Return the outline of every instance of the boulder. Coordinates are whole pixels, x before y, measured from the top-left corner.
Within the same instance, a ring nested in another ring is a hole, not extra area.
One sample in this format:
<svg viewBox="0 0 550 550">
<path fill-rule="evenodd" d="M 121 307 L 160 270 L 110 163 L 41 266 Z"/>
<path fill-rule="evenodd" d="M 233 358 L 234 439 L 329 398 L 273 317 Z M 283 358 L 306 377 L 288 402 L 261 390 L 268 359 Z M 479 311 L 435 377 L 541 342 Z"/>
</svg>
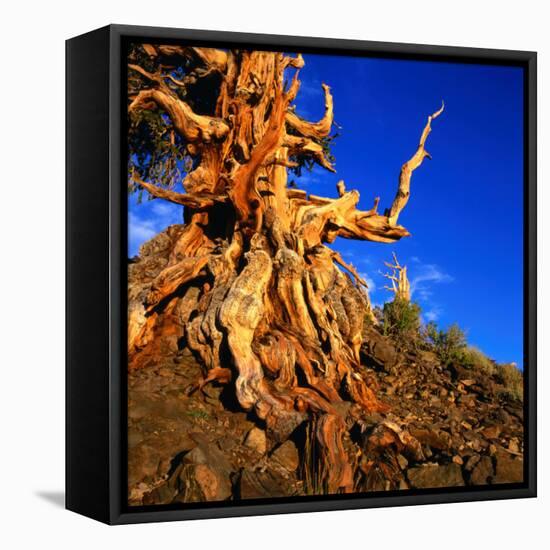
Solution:
<svg viewBox="0 0 550 550">
<path fill-rule="evenodd" d="M 494 472 L 491 458 L 487 456 L 482 456 L 472 470 L 470 477 L 470 484 L 475 485 L 484 485 L 488 484 Z"/>
<path fill-rule="evenodd" d="M 502 427 L 499 425 L 493 425 L 485 427 L 481 430 L 481 434 L 488 439 L 497 439 L 502 431 Z"/>
<path fill-rule="evenodd" d="M 191 436 L 196 443 L 197 441 L 197 446 L 189 452 L 183 457 L 183 464 L 206 465 L 217 471 L 218 471 L 227 476 L 234 470 L 225 456 L 214 444 L 209 442 L 202 434 L 192 433 Z"/>
<path fill-rule="evenodd" d="M 397 461 L 401 469 L 404 470 L 406 469 L 408 465 L 408 461 L 402 454 L 398 454 L 396 458 L 397 458 Z"/>
<path fill-rule="evenodd" d="M 496 473 L 492 481 L 494 483 L 520 483 L 524 481 L 523 464 L 523 460 L 520 458 L 515 458 L 503 451 L 497 451 L 495 455 Z"/>
<path fill-rule="evenodd" d="M 398 363 L 399 359 L 399 354 L 390 340 L 382 335 L 372 326 L 368 326 L 364 329 L 363 336 L 363 343 L 361 347 L 361 353 L 366 361 L 383 370 L 387 370 Z"/>
<path fill-rule="evenodd" d="M 205 464 L 184 464 L 177 469 L 165 485 L 165 487 L 172 488 L 176 494 L 169 502 L 195 502 L 220 501 L 228 499 L 232 493 L 232 485 L 228 475 L 213 467 Z"/>
<path fill-rule="evenodd" d="M 259 498 L 269 498 L 289 496 L 295 494 L 294 486 L 274 469 L 258 470 L 246 469 L 242 471 L 239 484 L 240 499 Z"/>
<path fill-rule="evenodd" d="M 271 455 L 273 459 L 286 469 L 291 472 L 296 471 L 299 465 L 299 454 L 297 449 L 295 445 L 292 441 L 288 440 L 278 447 Z"/>
<path fill-rule="evenodd" d="M 442 431 L 438 431 L 428 428 L 422 428 L 411 426 L 409 428 L 410 434 L 418 440 L 422 445 L 428 445 L 433 449 L 445 451 L 449 449 L 451 445 L 451 437 L 449 433 Z"/>
<path fill-rule="evenodd" d="M 245 439 L 244 444 L 251 449 L 262 455 L 266 454 L 267 448 L 267 439 L 265 431 L 262 430 L 254 426 L 248 433 Z"/>
<path fill-rule="evenodd" d="M 220 471 L 206 464 L 199 464 L 194 467 L 194 477 L 206 501 L 215 501 L 224 500 L 230 497 L 232 492 L 231 482 L 228 477 L 224 476 Z"/>
<path fill-rule="evenodd" d="M 145 505 L 168 504 L 172 502 L 178 491 L 169 483 L 164 483 L 150 492 L 144 495 L 143 500 L 143 504 Z"/>
<path fill-rule="evenodd" d="M 464 486 L 464 481 L 460 466 L 454 463 L 446 465 L 430 465 L 412 468 L 407 471 L 407 475 L 410 485 L 415 488 L 430 488 L 445 487 Z"/>
<path fill-rule="evenodd" d="M 465 465 L 465 470 L 470 471 L 472 471 L 474 467 L 478 464 L 481 458 L 479 454 L 472 454 L 468 459 Z"/>
</svg>

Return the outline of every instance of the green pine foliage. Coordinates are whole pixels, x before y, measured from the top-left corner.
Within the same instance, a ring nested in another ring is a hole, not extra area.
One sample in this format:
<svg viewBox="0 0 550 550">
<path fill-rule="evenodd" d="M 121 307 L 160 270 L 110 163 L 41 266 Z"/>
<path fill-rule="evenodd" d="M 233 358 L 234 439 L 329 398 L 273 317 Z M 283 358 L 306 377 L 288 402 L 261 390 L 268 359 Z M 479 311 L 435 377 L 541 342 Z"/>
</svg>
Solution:
<svg viewBox="0 0 550 550">
<path fill-rule="evenodd" d="M 382 328 L 384 335 L 393 336 L 400 347 L 406 347 L 407 344 L 415 345 L 418 340 L 421 323 L 420 316 L 421 311 L 418 304 L 397 298 L 390 302 L 384 303 L 382 318 Z"/>
<path fill-rule="evenodd" d="M 439 329 L 433 320 L 427 324 L 425 328 L 425 340 L 432 346 L 435 353 L 443 364 L 448 364 L 454 360 L 460 360 L 467 348 L 466 336 L 464 332 L 456 323 L 450 326 L 447 330 Z"/>
</svg>

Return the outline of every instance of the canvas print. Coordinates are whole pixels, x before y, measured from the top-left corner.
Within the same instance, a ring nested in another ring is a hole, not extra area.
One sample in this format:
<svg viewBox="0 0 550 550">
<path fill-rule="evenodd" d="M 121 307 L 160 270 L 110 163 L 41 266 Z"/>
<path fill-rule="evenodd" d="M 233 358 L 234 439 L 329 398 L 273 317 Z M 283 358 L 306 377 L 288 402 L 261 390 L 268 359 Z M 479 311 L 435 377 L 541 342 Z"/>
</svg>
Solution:
<svg viewBox="0 0 550 550">
<path fill-rule="evenodd" d="M 128 272 L 127 479 L 129 506 L 152 506 L 306 498 L 318 495 L 389 494 L 459 488 L 495 488 L 524 481 L 523 295 L 524 79 L 522 67 L 378 57 L 200 47 L 186 42 L 135 43 L 127 49 Z"/>
</svg>

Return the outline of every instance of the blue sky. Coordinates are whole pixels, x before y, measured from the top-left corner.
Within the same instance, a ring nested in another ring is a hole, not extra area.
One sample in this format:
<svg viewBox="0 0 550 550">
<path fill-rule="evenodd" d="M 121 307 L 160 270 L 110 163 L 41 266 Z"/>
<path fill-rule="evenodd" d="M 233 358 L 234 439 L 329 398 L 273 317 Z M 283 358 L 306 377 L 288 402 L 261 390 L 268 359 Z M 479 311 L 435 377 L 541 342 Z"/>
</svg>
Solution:
<svg viewBox="0 0 550 550">
<path fill-rule="evenodd" d="M 499 362 L 514 362 L 523 366 L 523 241 L 523 69 L 511 67 L 314 55 L 304 55 L 306 63 L 300 74 L 302 85 L 296 100 L 298 113 L 314 121 L 323 115 L 324 104 L 321 82 L 329 83 L 334 97 L 335 121 L 341 128 L 332 149 L 336 159 L 336 175 L 317 168 L 295 180 L 299 187 L 323 196 L 336 196 L 336 182 L 343 178 L 348 189 L 357 189 L 361 194 L 360 209 L 371 209 L 374 197 L 381 196 L 379 212 L 390 205 L 395 193 L 400 167 L 415 151 L 428 115 L 439 108 L 443 98 L 446 106 L 444 113 L 433 122 L 426 148 L 432 155 L 413 175 L 410 200 L 399 220 L 413 235 L 391 245 L 338 239 L 333 246 L 368 279 L 373 303 L 382 304 L 391 298 L 380 271 L 386 271 L 384 264 L 395 251 L 400 262 L 407 265 L 414 300 L 421 304 L 424 320 L 433 320 L 444 327 L 456 321 L 467 332 L 468 340 Z M 156 200 L 137 205 L 133 196 L 129 205 L 129 255 L 135 255 L 140 244 L 167 226 L 181 221 L 180 207 Z"/>
</svg>

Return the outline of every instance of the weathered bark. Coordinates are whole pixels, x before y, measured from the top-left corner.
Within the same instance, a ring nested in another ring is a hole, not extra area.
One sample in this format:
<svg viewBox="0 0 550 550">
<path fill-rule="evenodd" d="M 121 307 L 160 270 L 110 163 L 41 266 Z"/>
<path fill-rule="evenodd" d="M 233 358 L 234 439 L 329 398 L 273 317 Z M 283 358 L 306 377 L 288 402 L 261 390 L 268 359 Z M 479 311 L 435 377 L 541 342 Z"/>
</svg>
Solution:
<svg viewBox="0 0 550 550">
<path fill-rule="evenodd" d="M 392 243 L 410 234 L 396 222 L 410 195 L 410 176 L 427 154 L 423 148 L 432 122 L 442 110 L 429 117 L 416 154 L 403 166 L 394 203 L 384 216 L 378 213 L 378 198 L 370 210 L 358 211 L 359 193 L 338 183 L 338 198 L 318 197 L 287 186 L 287 168 L 309 159 L 334 172 L 323 141 L 330 133 L 333 120 L 333 97 L 325 84 L 325 114 L 321 120 L 312 124 L 295 115 L 292 105 L 300 84 L 298 77 L 304 59 L 271 52 L 228 51 L 147 44 L 144 49 L 151 59 L 179 57 L 194 60 L 196 68 L 189 73 L 195 80 L 215 72 L 222 76 L 218 99 L 210 114 L 198 114 L 167 85 L 188 85 L 161 66 L 155 74 L 133 64 L 129 69 L 143 78 L 143 89 L 130 99 L 129 112 L 160 109 L 169 117 L 171 129 L 181 134 L 194 161 L 182 184 L 187 193 L 179 193 L 133 175 L 133 181 L 154 197 L 184 205 L 186 224 L 170 244 L 169 262 L 149 279 L 144 288 L 130 294 L 129 335 L 129 368 L 140 368 L 185 344 L 202 360 L 206 374 L 197 387 L 212 381 L 234 384 L 236 397 L 243 409 L 253 411 L 266 427 L 272 443 L 284 441 L 303 422 L 311 422 L 320 459 L 317 475 L 328 492 L 352 491 L 355 463 L 343 444 L 350 401 L 367 413 L 387 410 L 361 373 L 359 352 L 365 316 L 372 315 L 366 284 L 354 268 L 326 246 L 338 237 Z M 294 70 L 291 81 L 285 84 L 285 70 Z"/>
</svg>

